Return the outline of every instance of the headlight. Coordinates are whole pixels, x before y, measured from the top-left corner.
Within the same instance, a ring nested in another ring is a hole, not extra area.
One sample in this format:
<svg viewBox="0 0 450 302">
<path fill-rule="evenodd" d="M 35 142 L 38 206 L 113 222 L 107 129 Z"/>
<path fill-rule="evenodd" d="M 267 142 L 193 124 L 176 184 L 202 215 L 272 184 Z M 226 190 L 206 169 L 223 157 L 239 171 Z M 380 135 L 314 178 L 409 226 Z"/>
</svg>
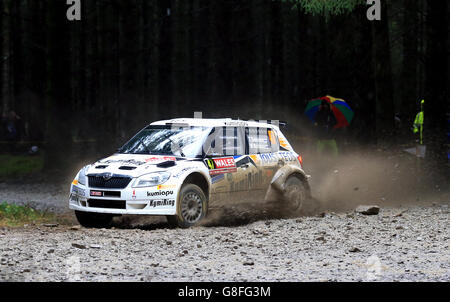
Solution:
<svg viewBox="0 0 450 302">
<path fill-rule="evenodd" d="M 82 185 L 86 185 L 87 181 L 86 180 L 86 171 L 89 167 L 90 166 L 86 166 L 82 168 L 79 173 L 78 178 L 78 183 Z"/>
<path fill-rule="evenodd" d="M 156 173 L 152 173 L 144 175 L 136 179 L 133 186 L 134 188 L 141 187 L 150 187 L 162 184 L 167 181 L 170 177 L 170 173 L 166 172 L 158 172 Z"/>
</svg>

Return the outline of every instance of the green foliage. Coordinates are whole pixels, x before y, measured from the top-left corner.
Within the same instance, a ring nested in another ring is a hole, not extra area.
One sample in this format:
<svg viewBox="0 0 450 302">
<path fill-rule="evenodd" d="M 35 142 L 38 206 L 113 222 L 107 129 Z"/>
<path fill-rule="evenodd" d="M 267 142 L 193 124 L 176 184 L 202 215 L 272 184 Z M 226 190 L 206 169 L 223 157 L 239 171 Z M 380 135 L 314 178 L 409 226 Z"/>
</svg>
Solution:
<svg viewBox="0 0 450 302">
<path fill-rule="evenodd" d="M 321 15 L 327 17 L 331 15 L 339 15 L 351 12 L 359 5 L 365 4 L 367 2 L 363 0 L 280 0 L 283 2 L 288 2 L 293 3 L 295 8 L 300 5 L 306 13 L 314 15 Z"/>
<path fill-rule="evenodd" d="M 22 206 L 11 204 L 6 203 L 2 203 L 0 206 L 0 226 L 6 226 L 13 227 L 22 226 L 25 224 L 47 223 L 56 220 L 52 215 L 38 211 L 28 206 Z"/>
<path fill-rule="evenodd" d="M 35 173 L 41 171 L 44 165 L 44 160 L 42 156 L 15 155 L 9 155 L 0 155 L 0 178 L 23 176 Z"/>
</svg>

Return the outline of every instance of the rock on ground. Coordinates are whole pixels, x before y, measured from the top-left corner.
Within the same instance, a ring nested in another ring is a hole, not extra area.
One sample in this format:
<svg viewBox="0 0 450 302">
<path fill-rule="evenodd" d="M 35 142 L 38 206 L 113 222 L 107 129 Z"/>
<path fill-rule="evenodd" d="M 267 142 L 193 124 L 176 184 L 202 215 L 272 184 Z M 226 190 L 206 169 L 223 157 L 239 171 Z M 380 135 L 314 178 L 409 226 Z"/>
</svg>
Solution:
<svg viewBox="0 0 450 302">
<path fill-rule="evenodd" d="M 365 215 L 378 215 L 380 210 L 380 207 L 376 206 L 359 206 L 356 208 L 356 212 Z"/>
</svg>

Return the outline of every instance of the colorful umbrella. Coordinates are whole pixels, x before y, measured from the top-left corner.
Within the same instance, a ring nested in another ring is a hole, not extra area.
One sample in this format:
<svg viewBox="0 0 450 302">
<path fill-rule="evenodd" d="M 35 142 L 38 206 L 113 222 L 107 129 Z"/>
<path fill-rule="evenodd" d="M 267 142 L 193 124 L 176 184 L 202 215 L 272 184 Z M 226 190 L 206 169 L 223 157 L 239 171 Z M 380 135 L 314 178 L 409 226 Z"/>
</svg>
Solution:
<svg viewBox="0 0 450 302">
<path fill-rule="evenodd" d="M 341 128 L 349 126 L 354 116 L 354 112 L 344 100 L 335 98 L 330 96 L 326 96 L 318 99 L 310 100 L 304 113 L 314 122 L 315 121 L 315 117 L 323 100 L 327 101 L 331 106 L 332 111 L 336 117 L 337 123 L 334 128 Z"/>
</svg>

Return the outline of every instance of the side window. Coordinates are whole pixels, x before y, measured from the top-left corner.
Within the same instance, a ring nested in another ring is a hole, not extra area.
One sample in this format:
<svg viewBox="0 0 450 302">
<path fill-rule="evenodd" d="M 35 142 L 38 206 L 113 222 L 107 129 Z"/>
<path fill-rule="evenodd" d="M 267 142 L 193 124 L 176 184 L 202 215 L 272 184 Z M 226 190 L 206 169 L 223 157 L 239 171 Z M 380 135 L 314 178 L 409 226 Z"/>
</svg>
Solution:
<svg viewBox="0 0 450 302">
<path fill-rule="evenodd" d="M 273 130 L 269 128 L 250 127 L 246 129 L 246 133 L 248 140 L 248 154 L 258 154 L 271 153 L 279 151 L 278 139 L 276 134 Z"/>
<path fill-rule="evenodd" d="M 225 127 L 215 127 L 208 138 L 204 148 L 207 156 L 219 157 L 222 156 L 236 156 L 245 154 L 245 133 L 243 127 L 232 127 L 229 126 Z"/>
<path fill-rule="evenodd" d="M 283 151 L 293 151 L 293 150 L 292 146 L 291 146 L 282 132 L 280 132 L 279 135 L 279 141 L 280 149 Z"/>
</svg>

